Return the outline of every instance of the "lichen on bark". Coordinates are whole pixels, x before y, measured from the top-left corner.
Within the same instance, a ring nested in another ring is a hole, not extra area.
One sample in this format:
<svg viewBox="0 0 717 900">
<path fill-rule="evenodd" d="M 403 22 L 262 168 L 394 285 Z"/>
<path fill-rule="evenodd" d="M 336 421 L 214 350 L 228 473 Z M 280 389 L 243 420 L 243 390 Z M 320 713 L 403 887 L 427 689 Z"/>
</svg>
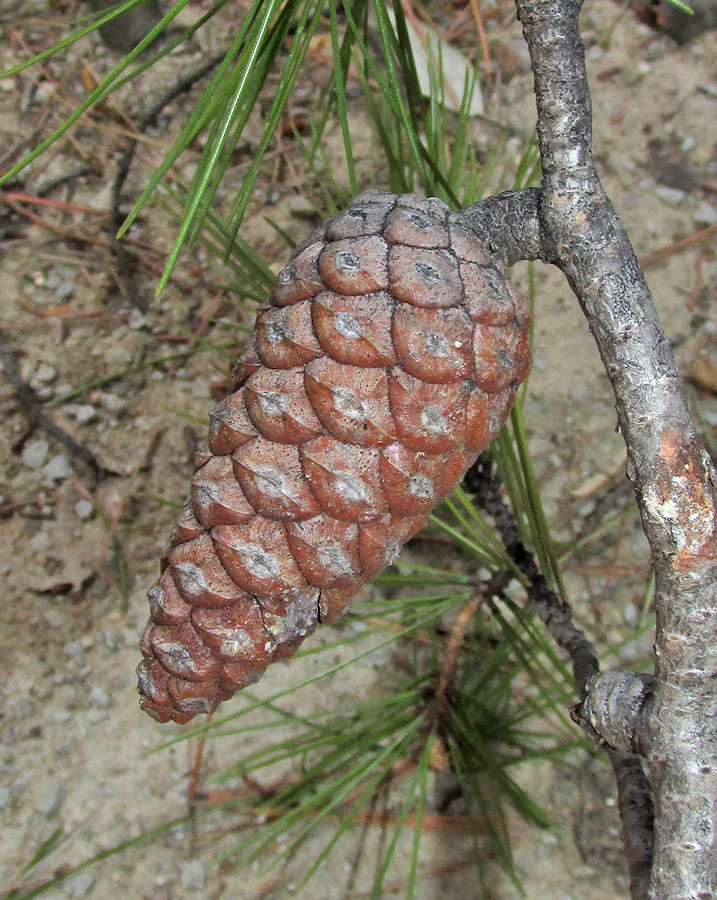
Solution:
<svg viewBox="0 0 717 900">
<path fill-rule="evenodd" d="M 715 471 L 690 419 L 676 367 L 649 290 L 625 230 L 602 187 L 592 153 L 591 106 L 579 26 L 580 0 L 515 0 L 534 69 L 542 175 L 541 192 L 516 194 L 467 211 L 479 231 L 501 220 L 506 227 L 506 261 L 541 258 L 563 270 L 587 318 L 615 395 L 618 424 L 627 446 L 627 472 L 633 486 L 651 551 L 656 583 L 655 673 L 649 690 L 635 691 L 637 675 L 608 673 L 589 680 L 583 713 L 600 710 L 591 720 L 606 740 L 631 735 L 627 744 L 640 751 L 646 761 L 655 809 L 654 848 L 649 887 L 644 852 L 631 872 L 633 897 L 649 896 L 656 900 L 708 900 L 717 892 L 717 740 L 717 571 L 715 537 Z M 533 219 L 517 228 L 511 225 L 527 215 Z"/>
</svg>

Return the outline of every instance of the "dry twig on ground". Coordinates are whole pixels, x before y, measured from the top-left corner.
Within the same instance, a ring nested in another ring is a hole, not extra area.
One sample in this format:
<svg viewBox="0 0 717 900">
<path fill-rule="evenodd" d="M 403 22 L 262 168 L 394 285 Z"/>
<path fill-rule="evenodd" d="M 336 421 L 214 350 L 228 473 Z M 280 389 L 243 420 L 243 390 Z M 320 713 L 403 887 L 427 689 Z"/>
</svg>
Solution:
<svg viewBox="0 0 717 900">
<path fill-rule="evenodd" d="M 42 408 L 42 404 L 32 387 L 24 381 L 20 374 L 16 356 L 7 335 L 0 328 L 0 362 L 3 372 L 23 410 L 31 430 L 38 428 L 62 444 L 73 458 L 78 460 L 88 467 L 93 477 L 97 478 L 112 473 L 100 464 L 94 453 L 80 444 L 51 418 Z"/>
</svg>

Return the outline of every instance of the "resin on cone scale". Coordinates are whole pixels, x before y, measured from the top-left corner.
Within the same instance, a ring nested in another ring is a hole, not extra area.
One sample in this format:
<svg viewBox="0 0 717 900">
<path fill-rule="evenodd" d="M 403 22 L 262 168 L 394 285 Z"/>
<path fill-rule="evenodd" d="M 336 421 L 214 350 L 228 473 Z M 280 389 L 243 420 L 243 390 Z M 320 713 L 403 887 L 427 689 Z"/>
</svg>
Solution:
<svg viewBox="0 0 717 900">
<path fill-rule="evenodd" d="M 403 545 L 424 526 L 435 503 L 450 493 L 505 422 L 518 386 L 530 371 L 529 306 L 463 220 L 436 198 L 368 191 L 298 246 L 257 318 L 255 329 L 234 369 L 234 390 L 211 414 L 208 451 L 200 453 L 190 495 L 172 533 L 161 576 L 148 593 L 151 616 L 140 646 L 144 657 L 138 668 L 141 708 L 158 721 L 186 722 L 199 713 L 209 713 L 240 689 L 258 680 L 270 662 L 290 656 L 319 623 L 333 622 L 345 612 L 359 587 L 396 559 Z"/>
</svg>

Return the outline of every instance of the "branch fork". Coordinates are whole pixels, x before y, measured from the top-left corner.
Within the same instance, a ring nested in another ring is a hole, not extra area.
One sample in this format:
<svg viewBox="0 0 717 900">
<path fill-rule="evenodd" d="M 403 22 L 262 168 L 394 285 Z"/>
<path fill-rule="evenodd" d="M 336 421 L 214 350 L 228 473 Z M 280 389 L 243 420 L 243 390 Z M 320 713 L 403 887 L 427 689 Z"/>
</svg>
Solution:
<svg viewBox="0 0 717 900">
<path fill-rule="evenodd" d="M 655 807 L 654 858 L 651 852 L 652 836 L 641 827 L 627 847 L 632 897 L 656 900 L 708 900 L 717 896 L 717 552 L 717 477 L 708 455 L 691 422 L 670 347 L 628 236 L 600 182 L 592 152 L 591 105 L 578 21 L 582 0 L 515 0 L 533 66 L 543 178 L 540 190 L 509 192 L 476 204 L 463 212 L 469 223 L 506 267 L 520 260 L 542 260 L 562 269 L 585 314 L 615 394 L 618 425 L 627 445 L 628 469 L 650 546 L 656 579 L 655 603 L 657 622 L 654 677 L 625 672 L 590 673 L 578 687 L 584 699 L 577 718 L 606 745 L 628 806 L 650 805 L 650 795 L 641 785 L 639 756 L 646 760 Z"/>
</svg>

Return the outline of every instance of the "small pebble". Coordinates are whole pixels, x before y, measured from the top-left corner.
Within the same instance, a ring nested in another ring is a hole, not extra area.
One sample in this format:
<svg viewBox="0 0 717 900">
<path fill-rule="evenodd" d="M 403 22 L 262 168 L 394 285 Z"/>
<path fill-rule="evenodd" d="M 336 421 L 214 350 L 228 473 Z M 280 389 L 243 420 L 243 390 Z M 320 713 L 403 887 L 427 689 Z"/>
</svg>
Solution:
<svg viewBox="0 0 717 900">
<path fill-rule="evenodd" d="M 124 410 L 126 406 L 126 401 L 113 392 L 106 392 L 101 394 L 100 401 L 101 404 L 109 413 L 116 414 Z"/>
<path fill-rule="evenodd" d="M 26 467 L 32 469 L 38 469 L 42 467 L 46 461 L 49 450 L 49 443 L 45 440 L 41 439 L 34 441 L 28 442 L 24 447 L 22 455 L 23 462 Z"/>
<path fill-rule="evenodd" d="M 206 379 L 198 378 L 192 381 L 191 391 L 193 396 L 195 397 L 204 399 L 210 397 L 209 383 Z"/>
<path fill-rule="evenodd" d="M 98 685 L 94 685 L 90 692 L 89 699 L 91 704 L 96 707 L 103 708 L 108 708 L 110 705 L 110 699 L 106 691 Z"/>
<path fill-rule="evenodd" d="M 74 289 L 74 283 L 76 276 L 76 270 L 73 266 L 67 265 L 57 265 L 50 270 L 44 282 L 45 286 L 48 290 L 52 291 L 57 299 L 65 299 L 73 293 Z"/>
<path fill-rule="evenodd" d="M 41 797 L 37 805 L 38 812 L 47 818 L 50 818 L 58 813 L 64 802 L 65 798 L 65 793 L 63 785 L 57 781 L 49 785 Z"/>
<path fill-rule="evenodd" d="M 296 195 L 290 197 L 287 205 L 292 216 L 299 218 L 310 218 L 316 214 L 316 205 L 302 195 Z"/>
<path fill-rule="evenodd" d="M 18 739 L 18 733 L 16 728 L 12 726 L 7 726 L 0 729 L 0 746 L 11 746 L 17 743 Z"/>
<path fill-rule="evenodd" d="M 10 798 L 10 793 L 9 788 L 5 787 L 0 787 L 0 811 L 6 808 L 9 802 Z"/>
<path fill-rule="evenodd" d="M 34 380 L 43 384 L 48 384 L 53 382 L 57 376 L 57 372 L 55 368 L 48 363 L 42 362 L 38 367 L 34 377 Z"/>
<path fill-rule="evenodd" d="M 188 890 L 201 890 L 204 885 L 205 876 L 203 863 L 198 860 L 192 860 L 182 863 L 181 867 L 180 878 L 182 886 Z"/>
<path fill-rule="evenodd" d="M 70 297 L 71 297 L 74 292 L 74 286 L 72 282 L 68 281 L 62 281 L 57 286 L 54 292 L 57 299 L 61 300 L 65 300 Z"/>
<path fill-rule="evenodd" d="M 21 695 L 20 696 L 9 698 L 7 705 L 15 717 L 22 719 L 29 716 L 33 713 L 34 708 L 32 704 L 26 696 Z"/>
<path fill-rule="evenodd" d="M 75 513 L 80 520 L 87 521 L 93 518 L 94 514 L 94 506 L 90 501 L 82 499 L 75 503 L 74 508 Z"/>
<path fill-rule="evenodd" d="M 662 201 L 668 205 L 675 207 L 681 203 L 685 196 L 685 192 L 677 188 L 670 187 L 666 185 L 658 185 L 655 189 L 655 193 Z"/>
<path fill-rule="evenodd" d="M 106 362 L 110 365 L 128 365 L 132 360 L 132 354 L 125 348 L 116 346 L 105 349 L 102 354 Z"/>
<path fill-rule="evenodd" d="M 68 477 L 72 474 L 72 469 L 67 456 L 61 454 L 54 457 L 43 467 L 42 471 L 46 479 L 54 481 L 60 481 Z"/>
<path fill-rule="evenodd" d="M 77 407 L 75 411 L 75 417 L 78 424 L 83 425 L 89 424 L 95 421 L 98 417 L 98 413 L 95 407 L 89 404 L 82 404 Z"/>
<path fill-rule="evenodd" d="M 128 319 L 128 325 L 131 330 L 140 330 L 146 325 L 145 316 L 137 309 L 133 309 L 130 313 Z"/>
<path fill-rule="evenodd" d="M 699 205 L 693 214 L 693 220 L 696 226 L 701 228 L 705 227 L 709 227 L 717 223 L 717 209 L 708 203 L 704 202 Z"/>
<path fill-rule="evenodd" d="M 35 553 L 41 553 L 48 550 L 50 546 L 50 536 L 44 531 L 40 530 L 30 539 L 30 545 Z"/>
<path fill-rule="evenodd" d="M 34 388 L 37 400 L 44 402 L 51 400 L 53 397 L 55 392 L 53 386 L 43 385 L 35 382 L 30 384 Z"/>
<path fill-rule="evenodd" d="M 79 898 L 85 897 L 88 894 L 94 883 L 94 877 L 88 872 L 81 872 L 76 876 L 68 880 L 64 886 L 64 890 L 70 897 Z"/>
<path fill-rule="evenodd" d="M 77 657 L 81 656 L 83 653 L 83 647 L 78 640 L 66 642 L 63 648 L 64 651 L 68 656 Z"/>
<path fill-rule="evenodd" d="M 114 384 L 113 392 L 118 396 L 124 398 L 128 396 L 132 389 L 131 384 L 127 381 L 119 381 Z"/>
</svg>

